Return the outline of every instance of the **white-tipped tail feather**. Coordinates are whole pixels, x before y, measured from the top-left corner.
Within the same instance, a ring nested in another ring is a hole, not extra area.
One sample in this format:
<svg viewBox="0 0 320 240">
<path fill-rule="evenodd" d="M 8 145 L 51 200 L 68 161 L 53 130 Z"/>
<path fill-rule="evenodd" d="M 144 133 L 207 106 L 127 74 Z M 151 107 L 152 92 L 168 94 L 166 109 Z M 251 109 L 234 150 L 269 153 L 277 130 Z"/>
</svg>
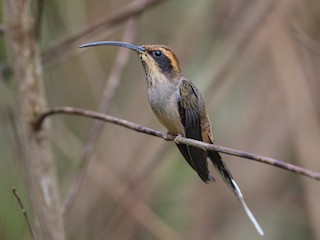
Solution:
<svg viewBox="0 0 320 240">
<path fill-rule="evenodd" d="M 238 186 L 234 180 L 232 178 L 232 183 L 233 183 L 237 191 L 237 196 L 240 201 L 241 202 L 246 213 L 249 218 L 255 227 L 258 233 L 262 236 L 264 235 L 264 233 L 261 227 L 252 213 L 248 207 L 245 202 L 242 194 L 239 187 Z"/>
</svg>

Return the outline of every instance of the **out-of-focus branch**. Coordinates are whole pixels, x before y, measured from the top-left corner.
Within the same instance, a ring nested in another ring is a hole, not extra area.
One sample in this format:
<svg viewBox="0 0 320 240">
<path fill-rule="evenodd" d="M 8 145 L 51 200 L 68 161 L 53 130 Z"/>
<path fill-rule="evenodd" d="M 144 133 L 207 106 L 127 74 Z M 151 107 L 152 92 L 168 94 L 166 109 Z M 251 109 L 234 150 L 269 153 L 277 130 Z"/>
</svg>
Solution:
<svg viewBox="0 0 320 240">
<path fill-rule="evenodd" d="M 127 214 L 132 215 L 137 222 L 150 231 L 157 239 L 162 240 L 182 240 L 183 238 L 174 229 L 174 228 L 167 223 L 156 214 L 136 193 L 132 191 L 128 185 L 119 178 L 115 172 L 108 168 L 99 168 L 99 165 L 91 164 L 89 167 L 89 171 L 88 175 L 91 176 L 91 179 L 95 180 L 95 184 L 100 187 L 100 189 L 108 193 L 111 198 L 118 204 L 122 207 L 127 210 Z M 123 195 L 127 196 L 124 201 L 118 202 L 118 199 Z M 96 179 L 104 179 L 103 183 Z M 97 173 L 100 177 L 96 177 Z M 108 236 L 109 240 L 109 234 L 104 236 Z M 95 177 L 93 178 L 93 174 Z"/>
<path fill-rule="evenodd" d="M 42 68 L 39 42 L 36 35 L 35 24 L 35 17 L 38 13 L 33 8 L 34 4 L 34 0 L 15 1 L 9 0 L 4 0 L 4 19 L 6 34 L 5 34 L 12 58 L 12 65 L 17 88 L 18 107 L 17 107 L 19 116 L 18 121 L 22 146 L 22 150 L 25 176 L 28 183 L 28 192 L 33 212 L 34 226 L 33 224 L 35 240 L 42 239 L 55 239 L 64 240 L 64 235 L 63 220 L 62 216 L 54 164 L 50 142 L 45 131 L 34 131 L 32 123 L 39 112 L 43 112 L 46 107 L 46 102 L 43 84 Z"/>
<path fill-rule="evenodd" d="M 255 14 L 252 16 L 250 16 L 250 21 L 246 21 L 250 24 L 244 29 L 238 30 L 241 32 L 236 32 L 236 41 L 231 44 L 232 48 L 230 54 L 228 54 L 221 60 L 222 64 L 218 70 L 212 68 L 212 62 L 208 60 L 208 69 L 205 74 L 204 79 L 212 79 L 212 76 L 214 76 L 214 81 L 207 81 L 212 83 L 208 89 L 212 96 L 212 90 L 218 92 L 222 85 L 227 83 L 224 81 L 235 65 L 239 60 L 243 54 L 247 49 L 256 33 L 261 29 L 267 18 L 273 11 L 277 5 L 277 1 L 271 0 L 273 1 L 268 1 L 264 4 L 263 2 L 258 2 L 255 4 L 264 5 L 263 7 L 260 7 L 255 10 Z"/>
<path fill-rule="evenodd" d="M 139 192 L 137 191 L 141 186 L 143 182 L 151 176 L 152 176 L 154 172 L 161 163 L 163 163 L 162 161 L 158 161 L 167 153 L 164 150 L 165 142 L 162 144 L 156 143 L 158 147 L 156 151 L 153 155 L 148 157 L 147 165 L 139 165 L 139 170 L 132 173 L 126 178 L 126 182 L 129 187 L 134 193 Z M 127 212 L 123 208 L 123 202 L 125 202 L 127 198 L 127 193 L 123 192 L 123 194 L 119 195 L 115 200 L 118 205 L 114 207 L 111 215 L 108 222 L 104 227 L 104 232 L 101 234 L 105 234 L 105 236 L 110 236 L 111 239 L 116 239 L 117 235 L 123 231 L 124 226 L 126 222 L 122 220 L 126 218 Z M 134 208 L 134 204 L 130 207 Z"/>
<path fill-rule="evenodd" d="M 22 212 L 26 221 L 27 225 L 28 228 L 32 239 L 34 239 L 34 235 L 33 231 L 29 218 L 22 201 L 18 194 L 16 190 L 16 188 L 14 185 L 12 188 L 12 191 L 15 197 Z"/>
<path fill-rule="evenodd" d="M 199 141 L 178 136 L 173 136 L 150 128 L 108 115 L 88 110 L 70 107 L 56 107 L 47 110 L 38 116 L 38 117 L 34 123 L 34 128 L 40 131 L 42 123 L 46 117 L 56 114 L 65 114 L 82 116 L 94 119 L 96 119 L 116 124 L 139 132 L 158 137 L 162 138 L 168 141 L 174 141 L 180 144 L 184 144 L 200 148 L 206 150 L 214 150 L 223 153 L 260 162 L 275 166 L 286 170 L 300 174 L 319 181 L 320 179 L 320 173 L 314 172 L 295 165 L 271 158 L 252 153 L 226 147 L 220 146 L 213 144 L 209 144 Z"/>
<path fill-rule="evenodd" d="M 148 0 L 146 1 L 135 1 L 128 5 L 117 10 L 87 27 L 87 28 L 72 36 L 58 41 L 50 46 L 47 50 L 44 51 L 43 56 L 44 63 L 49 63 L 60 57 L 60 55 L 66 55 L 72 49 L 76 49 L 75 47 L 84 41 L 84 39 L 89 37 L 93 39 L 93 36 L 106 30 L 128 19 L 129 18 L 140 14 L 147 9 L 165 0 Z"/>
<path fill-rule="evenodd" d="M 104 195 L 108 195 L 114 202 L 116 207 L 123 209 L 126 215 L 125 218 L 133 219 L 152 234 L 154 235 L 156 239 L 163 240 L 181 240 L 180 234 L 154 211 L 138 193 L 132 188 L 132 183 L 136 187 L 135 183 L 131 182 L 128 185 L 128 179 L 122 179 L 114 168 L 108 164 L 108 166 L 104 166 L 104 161 L 97 155 L 94 152 L 91 157 L 94 164 L 89 164 L 86 173 L 86 178 L 89 184 L 93 184 L 95 186 L 95 190 Z M 70 159 L 75 157 L 70 148 L 64 146 L 59 135 L 67 130 L 63 126 L 60 132 L 55 132 L 52 136 L 53 144 L 57 145 L 60 151 Z M 108 232 L 102 232 L 97 228 L 95 232 L 89 239 L 105 239 L 105 236 L 108 236 L 108 239 L 121 239 L 118 237 L 113 235 Z M 83 142 L 71 132 L 69 136 L 73 142 L 72 149 L 79 153 L 83 148 Z M 122 223 L 116 226 L 124 230 Z M 105 231 L 106 223 L 100 226 Z M 110 216 L 108 222 L 113 218 Z M 161 163 L 158 160 L 157 163 Z"/>
<path fill-rule="evenodd" d="M 280 90 L 285 103 L 283 111 L 288 116 L 288 123 L 291 131 L 290 136 L 296 159 L 306 166 L 313 167 L 320 166 L 318 159 L 320 155 L 319 143 L 320 141 L 320 132 L 318 108 L 311 94 L 312 93 L 308 73 L 312 68 L 306 70 L 306 64 L 305 59 L 297 47 L 292 38 L 287 32 L 288 29 L 284 28 L 288 22 L 288 18 L 292 17 L 292 11 L 297 7 L 292 0 L 285 3 L 281 1 L 282 5 L 282 11 L 278 12 L 278 15 L 274 15 L 270 24 L 270 29 L 266 33 L 269 39 L 277 38 L 277 43 L 271 45 L 269 41 L 268 44 L 263 45 L 269 49 L 273 64 L 273 71 L 277 80 L 275 87 Z M 304 186 L 306 203 L 307 207 L 306 211 L 309 213 L 310 225 L 313 230 L 312 233 L 315 239 L 320 239 L 320 210 L 318 207 L 318 200 L 315 196 L 320 196 L 320 189 L 315 182 L 305 181 L 302 178 Z M 315 75 L 318 69 L 314 69 Z"/>
<path fill-rule="evenodd" d="M 64 214 L 66 214 L 71 208 L 83 180 L 86 169 L 89 163 L 92 156 L 93 150 L 101 131 L 103 126 L 103 122 L 99 121 L 95 121 L 90 131 L 88 139 L 84 147 L 83 155 L 79 170 L 77 172 L 74 178 L 64 204 Z M 100 101 L 99 112 L 106 113 L 110 106 L 111 101 L 119 84 L 122 72 L 128 61 L 130 52 L 123 48 L 119 48 L 118 53 L 108 79 L 106 82 L 102 96 Z M 126 42 L 132 42 L 136 34 L 137 26 L 137 18 L 132 18 L 127 24 L 126 28 L 124 32 L 123 41 Z"/>
<path fill-rule="evenodd" d="M 318 56 L 319 58 L 320 56 L 320 42 L 317 41 L 313 39 L 305 34 L 301 33 L 296 27 L 292 26 L 291 25 L 290 31 L 292 35 L 294 40 L 302 46 Z"/>
</svg>

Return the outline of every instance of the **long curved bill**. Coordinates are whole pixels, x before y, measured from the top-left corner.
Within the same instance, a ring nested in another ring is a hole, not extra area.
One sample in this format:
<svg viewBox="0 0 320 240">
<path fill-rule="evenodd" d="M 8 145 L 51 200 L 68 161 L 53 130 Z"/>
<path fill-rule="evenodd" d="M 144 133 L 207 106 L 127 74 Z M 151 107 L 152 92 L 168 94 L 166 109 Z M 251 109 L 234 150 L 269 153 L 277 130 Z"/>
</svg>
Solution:
<svg viewBox="0 0 320 240">
<path fill-rule="evenodd" d="M 114 41 L 96 41 L 98 42 L 94 42 L 85 44 L 79 46 L 79 48 L 91 47 L 96 46 L 102 46 L 106 45 L 113 46 L 118 46 L 127 48 L 135 51 L 139 53 L 145 53 L 145 48 L 142 46 L 135 45 L 124 42 Z"/>
</svg>

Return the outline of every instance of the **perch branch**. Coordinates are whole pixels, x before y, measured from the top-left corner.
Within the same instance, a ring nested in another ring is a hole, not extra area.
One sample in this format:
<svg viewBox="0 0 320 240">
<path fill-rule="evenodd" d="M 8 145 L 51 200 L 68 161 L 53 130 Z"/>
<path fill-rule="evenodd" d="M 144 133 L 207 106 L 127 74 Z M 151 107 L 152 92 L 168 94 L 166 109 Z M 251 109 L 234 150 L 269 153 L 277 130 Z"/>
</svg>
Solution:
<svg viewBox="0 0 320 240">
<path fill-rule="evenodd" d="M 59 114 L 77 115 L 94 119 L 100 120 L 122 126 L 130 129 L 139 132 L 158 137 L 162 138 L 168 141 L 173 141 L 180 144 L 184 144 L 200 148 L 206 150 L 214 150 L 223 153 L 268 164 L 274 166 L 296 173 L 303 175 L 316 180 L 320 180 L 320 173 L 314 172 L 292 164 L 268 157 L 235 149 L 230 148 L 217 145 L 213 144 L 209 144 L 199 141 L 178 136 L 173 136 L 160 131 L 145 127 L 141 125 L 108 115 L 88 110 L 70 107 L 61 106 L 63 107 L 55 107 L 47 110 L 38 116 L 34 123 L 34 127 L 36 131 L 40 129 L 45 118 L 52 115 Z"/>
<path fill-rule="evenodd" d="M 28 217 L 27 213 L 24 207 L 23 203 L 21 199 L 16 191 L 16 187 L 14 185 L 12 188 L 12 191 L 15 197 L 22 212 L 26 221 L 27 225 L 28 228 L 32 239 L 34 239 L 33 228 L 32 230 L 31 224 Z"/>
</svg>

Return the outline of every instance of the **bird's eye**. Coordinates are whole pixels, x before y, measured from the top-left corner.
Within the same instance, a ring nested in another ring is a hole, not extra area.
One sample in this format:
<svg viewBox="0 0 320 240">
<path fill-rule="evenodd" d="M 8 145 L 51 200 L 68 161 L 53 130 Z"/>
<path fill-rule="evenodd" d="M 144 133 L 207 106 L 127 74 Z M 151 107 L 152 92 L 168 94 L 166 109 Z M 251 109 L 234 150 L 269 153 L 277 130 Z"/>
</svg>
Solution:
<svg viewBox="0 0 320 240">
<path fill-rule="evenodd" d="M 153 52 L 153 56 L 158 58 L 161 57 L 162 53 L 162 51 L 158 50 L 154 51 Z"/>
</svg>

